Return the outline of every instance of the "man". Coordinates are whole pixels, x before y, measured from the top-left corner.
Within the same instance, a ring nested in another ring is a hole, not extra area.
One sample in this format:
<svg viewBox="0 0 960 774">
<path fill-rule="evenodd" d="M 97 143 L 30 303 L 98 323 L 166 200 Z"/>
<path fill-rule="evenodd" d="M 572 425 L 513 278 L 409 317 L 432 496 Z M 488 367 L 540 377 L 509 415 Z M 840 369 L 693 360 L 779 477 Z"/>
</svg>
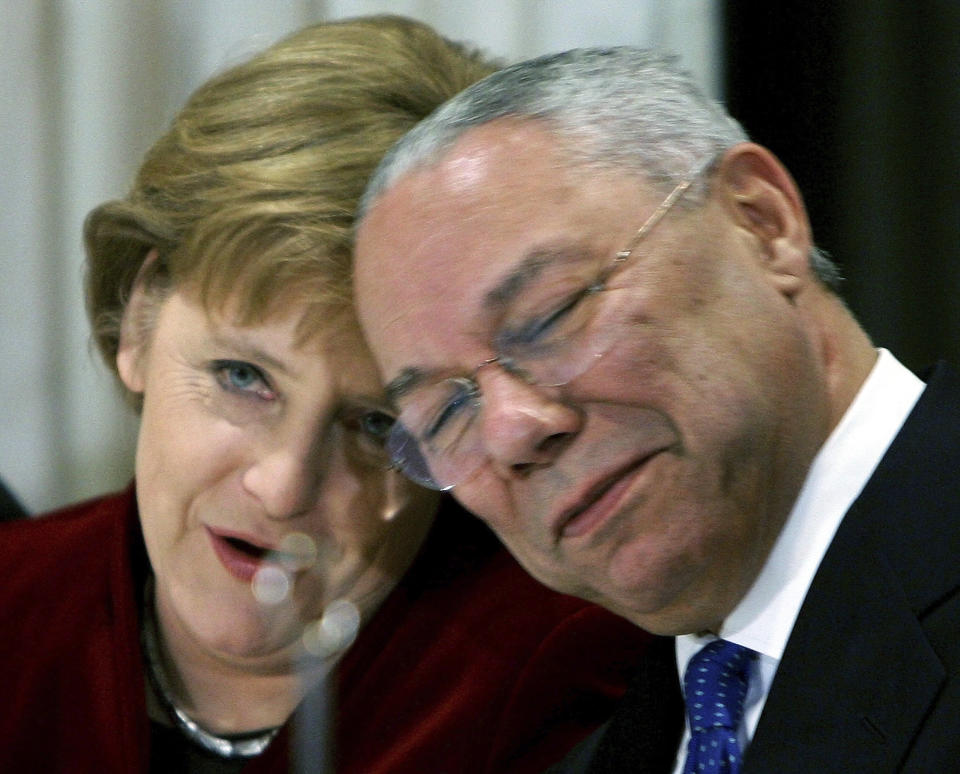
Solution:
<svg viewBox="0 0 960 774">
<path fill-rule="evenodd" d="M 740 771 L 767 772 L 950 771 L 960 753 L 960 437 L 960 380 L 941 366 L 925 385 L 886 352 L 876 350 L 836 293 L 836 267 L 814 247 L 802 199 L 785 168 L 663 58 L 633 48 L 568 52 L 511 67 L 470 88 L 415 129 L 390 153 L 368 189 L 357 235 L 356 291 L 361 320 L 400 414 L 388 441 L 395 461 L 410 477 L 453 494 L 491 525 L 528 570 L 549 586 L 594 600 L 657 634 L 676 635 L 676 661 L 664 673 L 647 664 L 619 714 L 562 771 Z M 699 720 L 698 679 L 731 681 L 736 708 L 708 693 L 725 718 L 713 727 Z M 686 723 L 669 709 L 689 663 Z"/>
</svg>

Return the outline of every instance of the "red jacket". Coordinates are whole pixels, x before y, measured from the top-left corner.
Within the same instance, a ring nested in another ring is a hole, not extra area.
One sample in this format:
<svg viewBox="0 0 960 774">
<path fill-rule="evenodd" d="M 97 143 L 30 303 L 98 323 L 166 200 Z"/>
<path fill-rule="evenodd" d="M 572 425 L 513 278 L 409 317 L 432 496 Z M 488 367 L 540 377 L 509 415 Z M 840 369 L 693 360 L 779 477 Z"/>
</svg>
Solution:
<svg viewBox="0 0 960 774">
<path fill-rule="evenodd" d="M 339 774 L 521 774 L 540 771 L 607 718 L 650 639 L 626 621 L 579 600 L 550 592 L 528 577 L 480 524 L 448 501 L 413 567 L 363 631 L 338 668 L 335 741 Z M 0 525 L 0 772 L 134 773 L 148 771 L 150 731 L 146 713 L 137 602 L 148 567 L 131 487 L 127 492 L 76 506 L 42 518 Z M 266 752 L 247 766 L 245 772 L 287 772 L 290 731 L 285 728 Z"/>
</svg>

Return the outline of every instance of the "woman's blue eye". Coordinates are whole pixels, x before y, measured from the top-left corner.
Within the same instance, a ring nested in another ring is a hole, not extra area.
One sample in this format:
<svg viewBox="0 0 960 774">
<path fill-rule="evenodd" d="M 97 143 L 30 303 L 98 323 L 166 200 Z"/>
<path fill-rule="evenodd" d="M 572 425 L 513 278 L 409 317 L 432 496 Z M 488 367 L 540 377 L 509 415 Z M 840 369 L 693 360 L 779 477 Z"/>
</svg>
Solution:
<svg viewBox="0 0 960 774">
<path fill-rule="evenodd" d="M 247 389 L 258 380 L 258 375 L 253 369 L 248 366 L 242 365 L 237 365 L 229 368 L 227 371 L 228 376 L 232 385 L 240 389 Z"/>
<path fill-rule="evenodd" d="M 262 397 L 270 397 L 271 391 L 265 376 L 261 370 L 252 364 L 241 361 L 219 361 L 214 364 L 214 371 L 218 381 L 223 388 L 229 392 L 240 393 L 254 393 Z"/>
</svg>

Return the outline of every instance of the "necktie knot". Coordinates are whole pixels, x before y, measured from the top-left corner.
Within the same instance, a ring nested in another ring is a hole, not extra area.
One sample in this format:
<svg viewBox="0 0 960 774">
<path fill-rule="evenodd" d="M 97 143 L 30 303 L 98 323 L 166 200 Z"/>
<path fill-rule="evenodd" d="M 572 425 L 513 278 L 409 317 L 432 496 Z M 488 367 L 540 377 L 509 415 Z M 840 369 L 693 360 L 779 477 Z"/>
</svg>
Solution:
<svg viewBox="0 0 960 774">
<path fill-rule="evenodd" d="M 684 678 L 685 701 L 691 732 L 691 737 L 684 772 L 711 772 L 719 774 L 736 774 L 740 769 L 741 753 L 736 734 L 742 716 L 750 670 L 755 653 L 747 648 L 722 640 L 715 640 L 704 647 L 690 659 Z"/>
</svg>

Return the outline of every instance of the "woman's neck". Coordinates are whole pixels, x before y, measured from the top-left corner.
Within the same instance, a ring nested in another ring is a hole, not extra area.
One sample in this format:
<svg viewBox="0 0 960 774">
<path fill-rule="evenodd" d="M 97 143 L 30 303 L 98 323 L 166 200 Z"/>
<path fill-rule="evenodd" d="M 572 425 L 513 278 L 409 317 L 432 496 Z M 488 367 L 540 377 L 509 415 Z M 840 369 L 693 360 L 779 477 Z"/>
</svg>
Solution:
<svg viewBox="0 0 960 774">
<path fill-rule="evenodd" d="M 196 723 L 213 734 L 229 735 L 276 727 L 285 724 L 305 695 L 319 685 L 337 659 L 308 659 L 294 647 L 266 658 L 237 658 L 215 653 L 203 647 L 185 628 L 175 613 L 167 610 L 161 598 L 148 607 L 153 607 L 156 638 L 156 657 L 167 699 Z"/>
</svg>

